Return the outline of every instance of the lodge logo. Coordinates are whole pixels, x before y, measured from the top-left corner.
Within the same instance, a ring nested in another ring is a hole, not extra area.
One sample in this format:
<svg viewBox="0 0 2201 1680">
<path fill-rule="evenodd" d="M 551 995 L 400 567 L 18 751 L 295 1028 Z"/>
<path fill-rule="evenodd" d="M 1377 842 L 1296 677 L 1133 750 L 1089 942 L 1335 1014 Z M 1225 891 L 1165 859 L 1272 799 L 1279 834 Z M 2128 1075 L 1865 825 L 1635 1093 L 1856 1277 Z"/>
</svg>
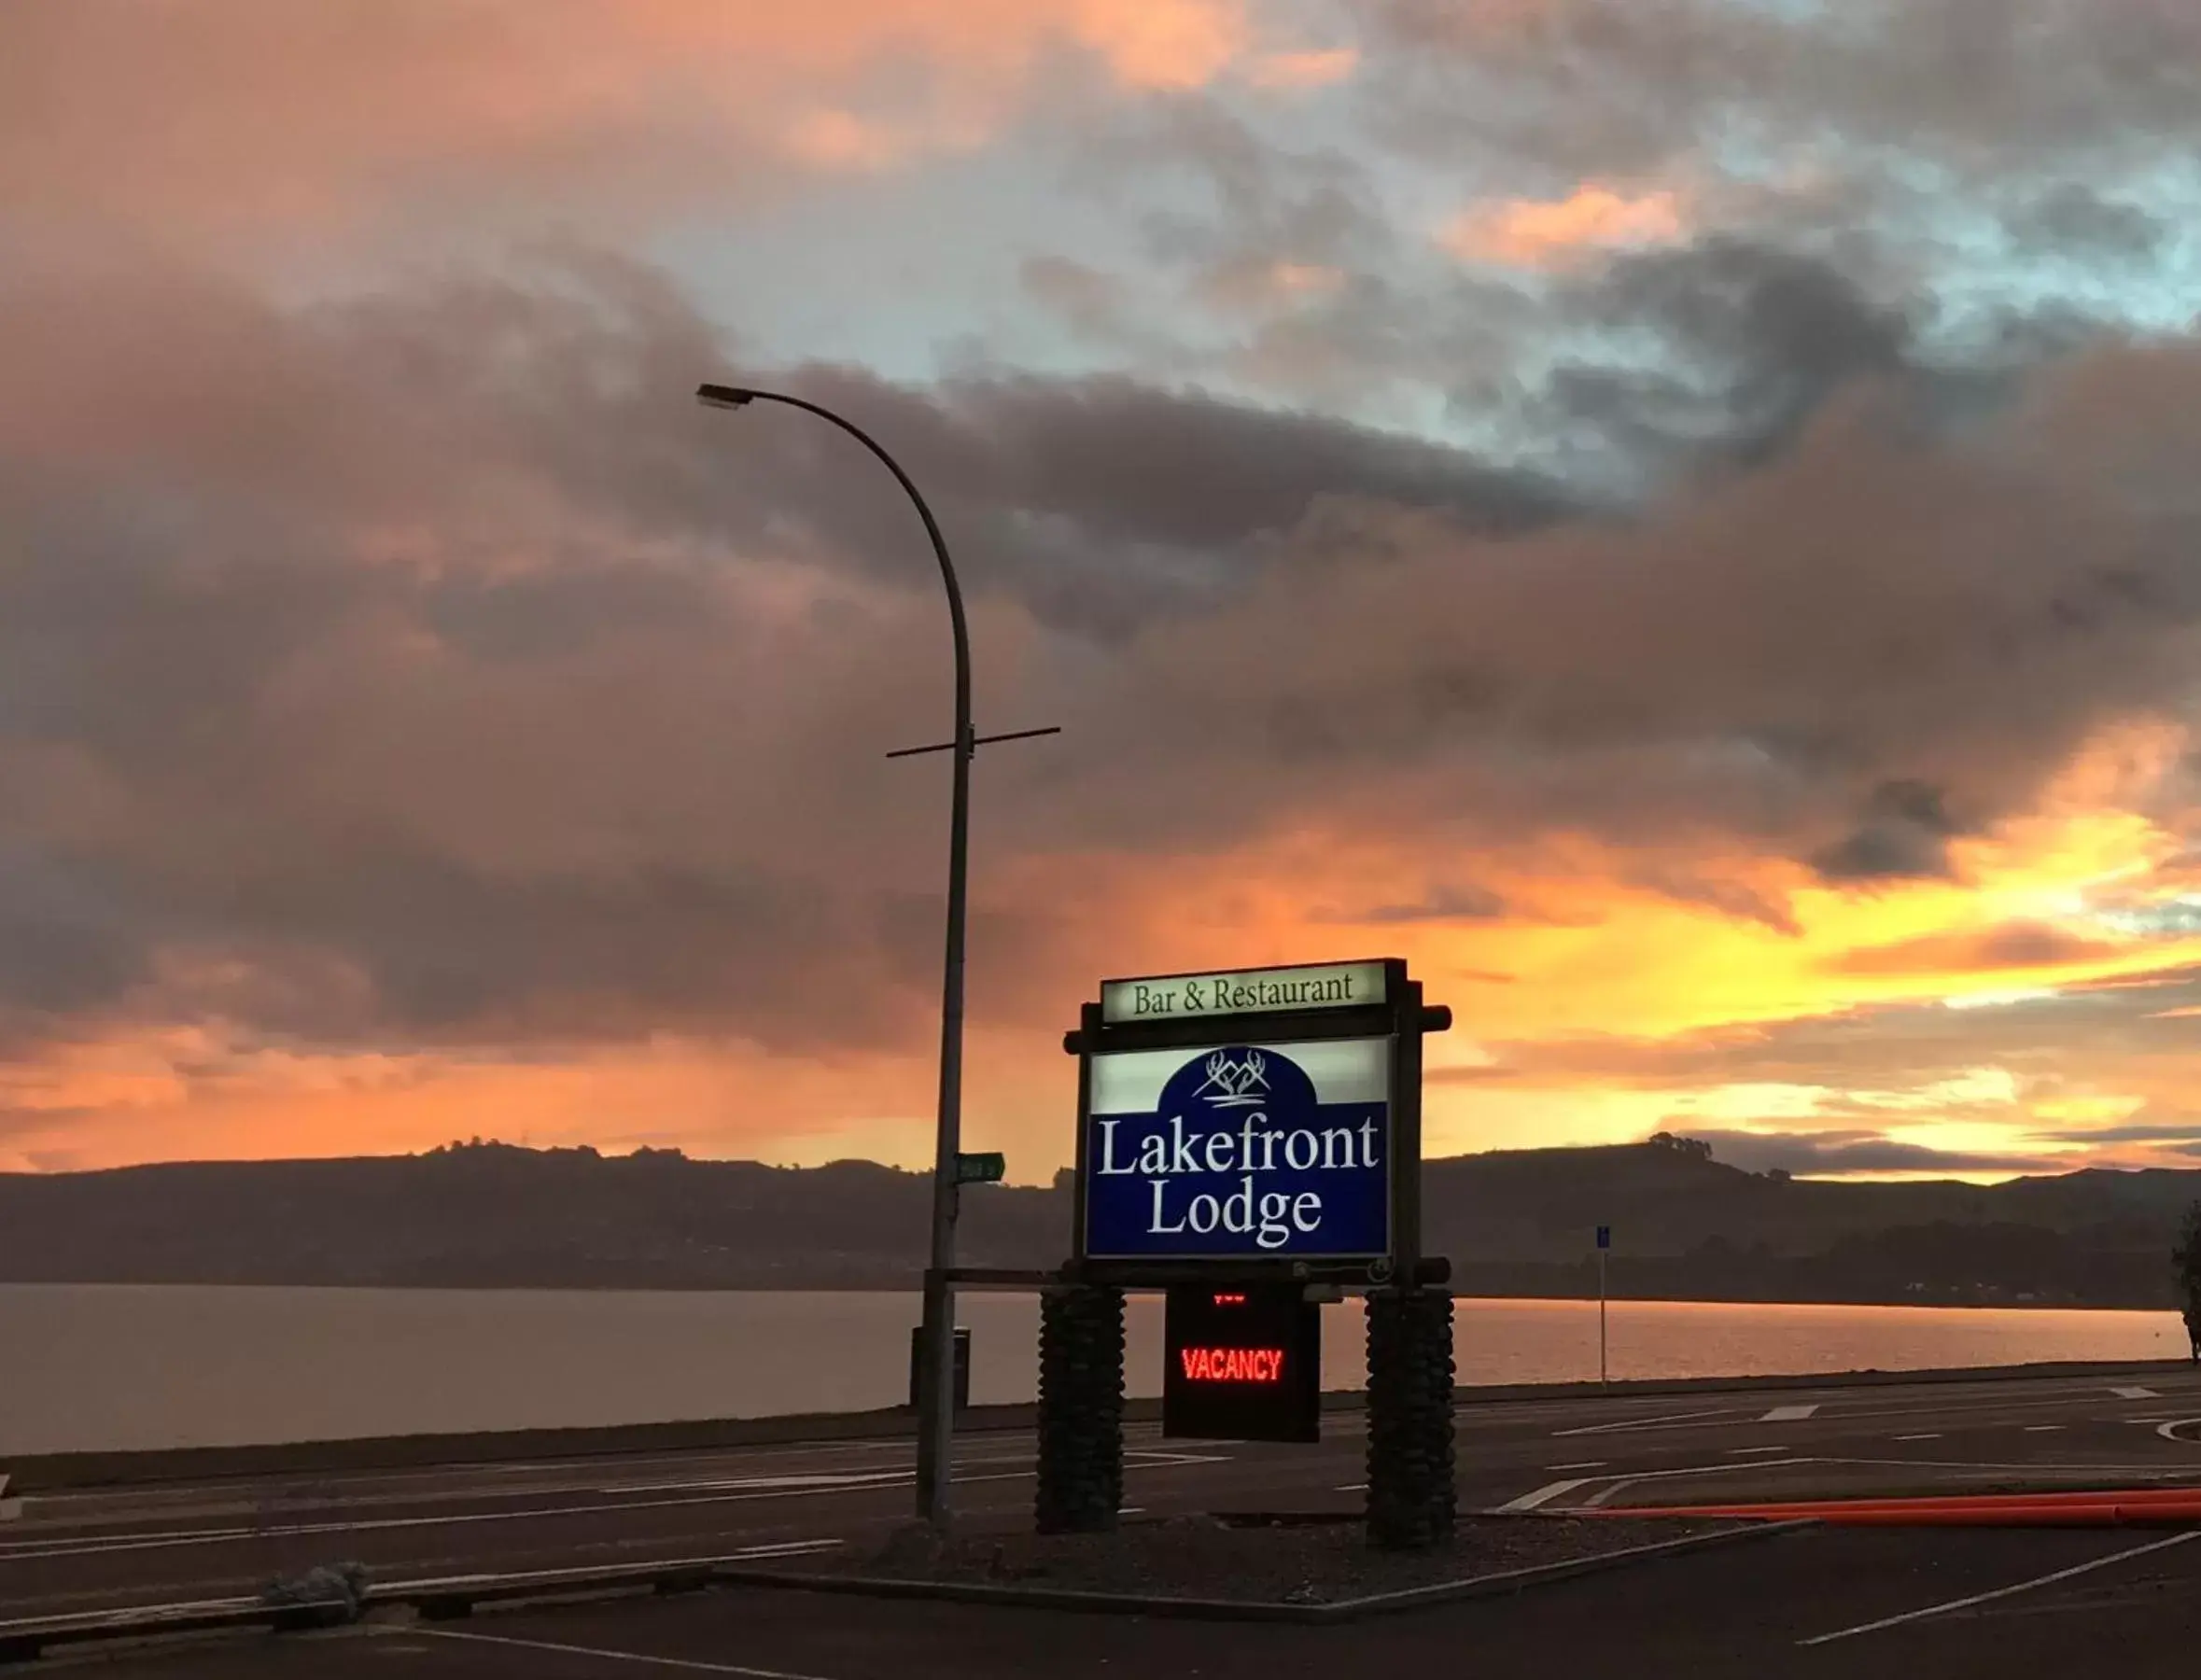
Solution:
<svg viewBox="0 0 2201 1680">
<path fill-rule="evenodd" d="M 1213 1107 L 1254 1107 L 1268 1101 L 1269 1094 L 1265 1058 L 1259 1051 L 1247 1049 L 1241 1059 L 1234 1061 L 1227 1050 L 1219 1050 L 1208 1057 L 1205 1067 L 1206 1080 L 1193 1094 Z"/>
</svg>

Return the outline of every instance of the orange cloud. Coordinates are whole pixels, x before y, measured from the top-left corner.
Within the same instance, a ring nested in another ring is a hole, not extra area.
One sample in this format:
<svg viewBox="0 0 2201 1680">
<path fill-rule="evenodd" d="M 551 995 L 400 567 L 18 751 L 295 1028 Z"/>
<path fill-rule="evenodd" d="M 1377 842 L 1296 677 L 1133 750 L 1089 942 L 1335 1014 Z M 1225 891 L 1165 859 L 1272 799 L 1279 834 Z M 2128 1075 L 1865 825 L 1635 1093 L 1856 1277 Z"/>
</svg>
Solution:
<svg viewBox="0 0 2201 1680">
<path fill-rule="evenodd" d="M 1921 976 L 1961 977 L 1985 972 L 2020 971 L 2039 974 L 2067 971 L 2097 972 L 2126 954 L 2116 943 L 2085 937 L 2041 922 L 2014 922 L 1981 931 L 1931 935 L 1889 945 L 1849 951 L 1837 958 L 1835 967 L 1850 974 L 1908 974 Z"/>
<path fill-rule="evenodd" d="M 1525 268 L 1546 268 L 1569 261 L 1588 253 L 1675 243 L 1687 235 L 1688 225 L 1679 195 L 1666 189 L 1631 197 L 1591 181 L 1557 202 L 1514 199 L 1465 211 L 1441 229 L 1437 243 L 1461 259 Z"/>
<path fill-rule="evenodd" d="M 1360 54 L 1354 48 L 1273 52 L 1253 62 L 1247 77 L 1255 86 L 1275 91 L 1304 91 L 1334 85 L 1350 78 L 1359 67 Z"/>
</svg>

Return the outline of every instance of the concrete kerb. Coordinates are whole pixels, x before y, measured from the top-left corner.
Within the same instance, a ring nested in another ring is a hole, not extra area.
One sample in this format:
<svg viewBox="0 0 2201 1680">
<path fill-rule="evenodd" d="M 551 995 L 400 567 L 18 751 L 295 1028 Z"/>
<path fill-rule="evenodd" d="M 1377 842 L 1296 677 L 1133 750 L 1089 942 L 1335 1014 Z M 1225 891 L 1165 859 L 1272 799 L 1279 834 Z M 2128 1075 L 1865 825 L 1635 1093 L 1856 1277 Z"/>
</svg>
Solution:
<svg viewBox="0 0 2201 1680">
<path fill-rule="evenodd" d="M 1731 1528 L 1595 1554 L 1588 1557 L 1319 1604 L 1116 1593 L 745 1569 L 714 1570 L 713 1581 L 720 1584 L 865 1597 L 962 1603 L 990 1606 L 1212 1621 L 1334 1624 L 1485 1597 L 1507 1596 L 1538 1586 L 1687 1553 L 1770 1537 L 1818 1526 L 1810 1520 L 1738 1523 Z"/>
<path fill-rule="evenodd" d="M 17 1456 L 6 1463 L 14 1495 L 91 1488 L 220 1480 L 261 1475 L 335 1475 L 442 1468 L 526 1461 L 576 1461 L 762 1446 L 796 1447 L 913 1436 L 914 1414 L 904 1406 L 869 1412 L 343 1439 L 315 1442 Z M 1468 1386 L 1454 1390 L 1458 1406 L 1545 1400 L 1613 1398 L 2094 1377 L 2165 1378 L 2195 1370 L 2188 1359 L 2154 1361 L 2072 1362 L 1924 1370 L 1872 1370 L 1767 1376 Z M 958 1417 L 958 1433 L 1028 1431 L 1036 1426 L 1036 1405 L 975 1406 Z M 1363 1410 L 1364 1393 L 1340 1390 L 1322 1396 L 1325 1413 Z M 1160 1417 L 1158 1399 L 1131 1399 L 1123 1406 L 1126 1422 L 1153 1422 Z"/>
</svg>

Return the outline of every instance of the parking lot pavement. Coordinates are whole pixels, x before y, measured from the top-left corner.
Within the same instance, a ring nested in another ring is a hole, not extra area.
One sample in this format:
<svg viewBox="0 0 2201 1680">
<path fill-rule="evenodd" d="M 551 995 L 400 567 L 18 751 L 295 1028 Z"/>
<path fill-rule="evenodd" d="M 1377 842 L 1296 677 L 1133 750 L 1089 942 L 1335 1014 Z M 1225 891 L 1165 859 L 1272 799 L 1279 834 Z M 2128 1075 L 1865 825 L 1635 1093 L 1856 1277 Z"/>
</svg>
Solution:
<svg viewBox="0 0 2201 1680">
<path fill-rule="evenodd" d="M 1412 1666 L 1497 1680 L 1549 1680 L 1553 1673 L 1622 1673 L 1655 1680 L 1931 1674 L 1942 1680 L 1991 1680 L 2054 1673 L 2144 1680 L 2193 1674 L 2201 1633 L 2201 1533 L 1812 1530 L 1548 1586 L 1521 1594 L 1331 1628 L 1190 1622 L 736 1589 L 669 1600 L 626 1600 L 516 1611 L 466 1620 L 136 1654 L 101 1668 L 111 1680 L 481 1680 L 510 1674 L 576 1680 L 680 1673 L 749 1675 L 750 1680 L 1008 1680 L 1041 1673 L 1072 1680 L 1199 1675 L 1204 1680 L 1320 1680 Z"/>
</svg>

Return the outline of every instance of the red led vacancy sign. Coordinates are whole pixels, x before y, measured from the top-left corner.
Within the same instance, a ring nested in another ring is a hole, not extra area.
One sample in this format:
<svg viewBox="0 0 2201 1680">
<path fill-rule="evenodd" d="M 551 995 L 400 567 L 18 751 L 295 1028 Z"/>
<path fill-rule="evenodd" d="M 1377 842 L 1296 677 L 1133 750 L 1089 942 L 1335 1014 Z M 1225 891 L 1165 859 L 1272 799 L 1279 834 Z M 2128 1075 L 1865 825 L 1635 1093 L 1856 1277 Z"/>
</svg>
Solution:
<svg viewBox="0 0 2201 1680">
<path fill-rule="evenodd" d="M 1320 1438 L 1320 1308 L 1305 1301 L 1301 1285 L 1249 1285 L 1239 1289 L 1179 1286 L 1169 1290 L 1165 1335 L 1163 1434 L 1177 1437 L 1311 1442 Z"/>
</svg>

